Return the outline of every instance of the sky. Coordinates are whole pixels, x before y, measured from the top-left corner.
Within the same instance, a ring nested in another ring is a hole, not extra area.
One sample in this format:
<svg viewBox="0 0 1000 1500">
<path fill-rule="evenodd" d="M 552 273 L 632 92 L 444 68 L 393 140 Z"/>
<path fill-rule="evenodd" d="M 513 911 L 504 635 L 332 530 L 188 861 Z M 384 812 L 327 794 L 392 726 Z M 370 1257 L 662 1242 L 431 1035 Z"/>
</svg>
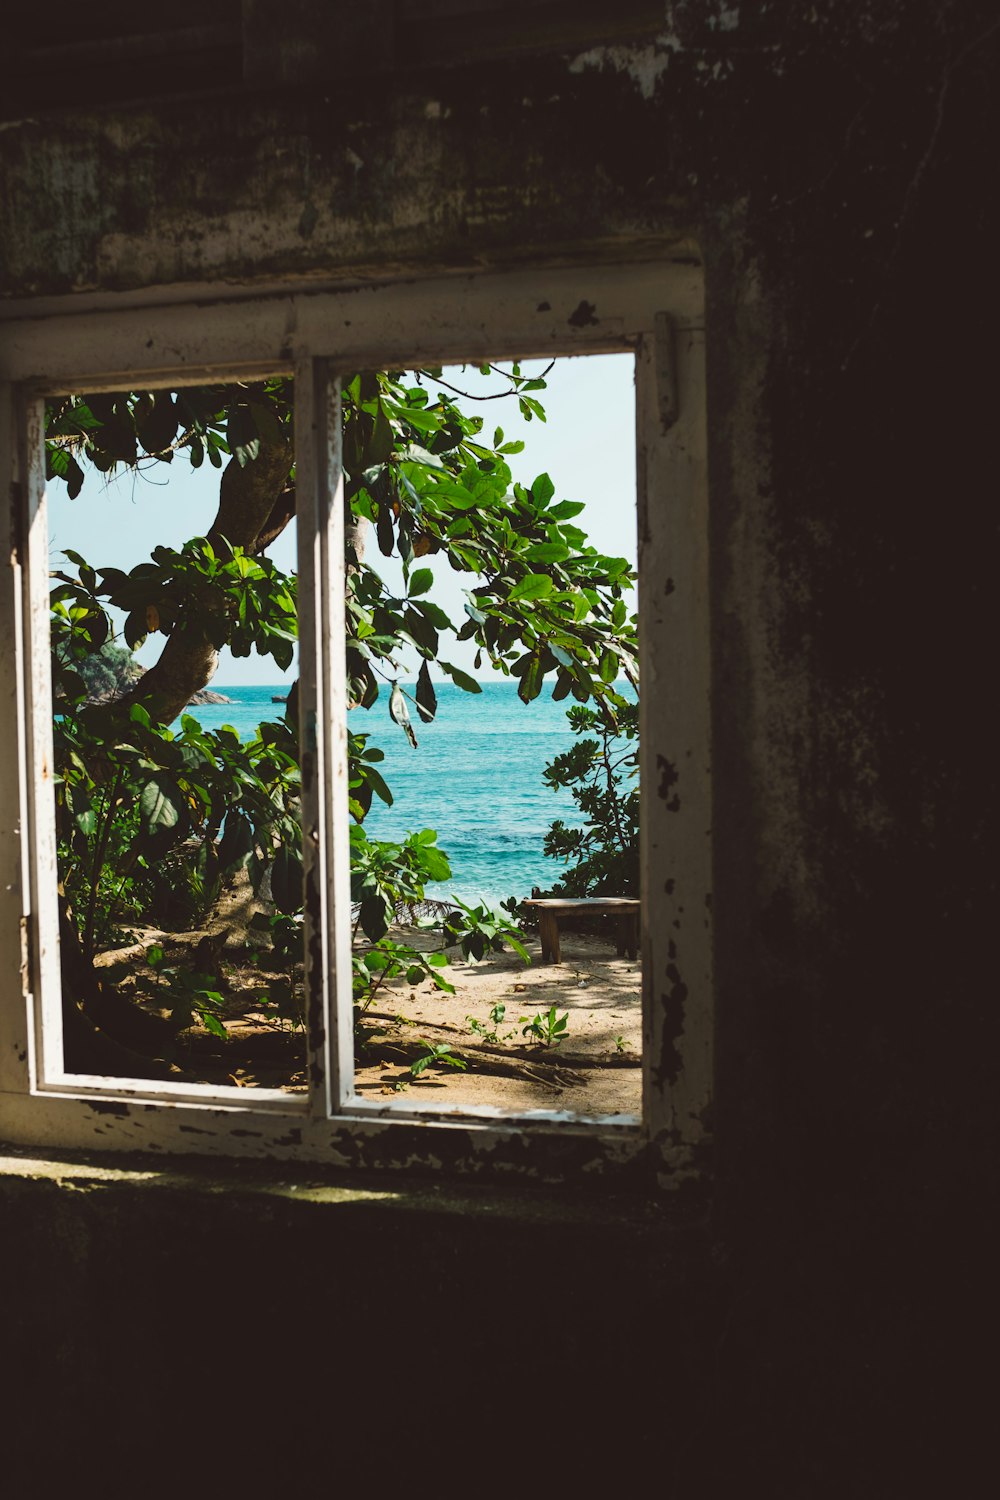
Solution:
<svg viewBox="0 0 1000 1500">
<path fill-rule="evenodd" d="M 546 410 L 547 422 L 522 420 L 515 399 L 459 402 L 467 412 L 484 415 L 484 434 L 490 438 L 496 425 L 503 428 L 505 441 L 522 439 L 525 451 L 507 458 L 514 479 L 529 485 L 543 471 L 551 475 L 557 498 L 583 502 L 587 509 L 574 519 L 600 552 L 636 560 L 634 363 L 631 355 L 600 355 L 559 359 L 548 373 L 546 390 L 534 393 Z M 92 566 L 128 569 L 147 559 L 155 545 L 178 546 L 191 537 L 204 534 L 215 515 L 220 472 L 206 463 L 196 471 L 180 456 L 170 466 L 155 462 L 140 472 L 120 472 L 116 479 L 89 469 L 81 494 L 70 502 L 64 482 L 57 479 L 48 484 L 50 567 L 65 567 L 64 548 L 79 552 Z M 224 650 L 213 684 L 217 687 L 288 683 L 295 677 L 295 664 L 284 674 L 270 657 L 233 658 Z M 475 578 L 457 573 L 438 555 L 420 560 L 435 571 L 435 584 L 428 596 L 459 622 L 463 617 L 464 589 L 474 586 Z M 472 394 L 486 395 L 504 383 L 456 367 L 443 371 L 442 378 Z M 393 591 L 404 593 L 399 560 L 383 558 L 372 539 L 366 558 Z M 445 659 L 483 679 L 493 674 L 486 669 L 474 670 L 475 644 L 448 641 Z M 294 524 L 268 550 L 268 556 L 287 572 L 295 572 Z M 163 642 L 156 634 L 135 654 L 146 667 L 156 660 Z M 523 362 L 522 375 L 541 375 L 546 362 Z M 416 653 L 404 664 L 416 672 Z"/>
</svg>

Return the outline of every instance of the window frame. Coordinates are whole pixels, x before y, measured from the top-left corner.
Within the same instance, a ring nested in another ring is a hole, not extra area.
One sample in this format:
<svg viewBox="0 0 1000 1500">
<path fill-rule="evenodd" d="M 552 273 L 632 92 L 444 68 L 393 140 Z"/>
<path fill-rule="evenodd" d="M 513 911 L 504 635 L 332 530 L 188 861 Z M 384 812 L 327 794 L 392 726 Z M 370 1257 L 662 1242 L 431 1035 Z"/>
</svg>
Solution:
<svg viewBox="0 0 1000 1500">
<path fill-rule="evenodd" d="M 18 1145 L 262 1157 L 353 1167 L 530 1176 L 553 1182 L 595 1172 L 617 1183 L 638 1178 L 675 1186 L 703 1169 L 712 1081 L 710 666 L 707 449 L 702 270 L 688 255 L 677 261 L 442 277 L 294 293 L 280 292 L 62 313 L 8 322 L 0 369 L 0 462 L 11 498 L 0 599 L 0 699 L 9 709 L 0 743 L 0 955 L 6 967 L 0 994 L 0 1136 Z M 353 1071 L 350 1023 L 349 874 L 346 810 L 343 521 L 338 375 L 356 370 L 627 351 L 635 354 L 639 597 L 643 1026 L 643 1116 L 630 1123 L 547 1110 L 507 1115 L 483 1106 L 430 1107 L 349 1097 Z M 308 1096 L 68 1075 L 46 1059 L 61 1054 L 48 647 L 48 597 L 42 416 L 44 397 L 70 392 L 166 387 L 287 372 L 295 377 L 307 985 L 310 1051 Z"/>
</svg>

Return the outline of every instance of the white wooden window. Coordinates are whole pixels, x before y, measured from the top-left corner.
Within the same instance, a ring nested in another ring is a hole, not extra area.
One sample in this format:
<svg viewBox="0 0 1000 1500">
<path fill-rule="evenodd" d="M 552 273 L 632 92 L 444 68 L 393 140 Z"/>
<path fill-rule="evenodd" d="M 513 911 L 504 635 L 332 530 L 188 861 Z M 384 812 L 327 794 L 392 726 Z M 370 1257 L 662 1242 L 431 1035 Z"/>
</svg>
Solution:
<svg viewBox="0 0 1000 1500">
<path fill-rule="evenodd" d="M 327 291 L 57 314 L 7 323 L 0 367 L 0 460 L 10 496 L 0 589 L 0 1138 L 22 1145 L 254 1156 L 373 1168 L 435 1169 L 567 1179 L 582 1171 L 674 1183 L 697 1171 L 712 1085 L 711 837 L 708 540 L 702 275 L 696 265 L 660 264 L 498 274 Z M 348 856 L 346 819 L 346 735 L 343 553 L 338 372 L 633 350 L 636 362 L 641 709 L 644 1105 L 641 1119 L 585 1120 L 546 1110 L 506 1117 L 480 1106 L 444 1111 L 402 1098 L 376 1102 L 353 1095 Z M 305 761 L 306 935 L 310 1065 L 308 1095 L 71 1075 L 62 1068 L 47 637 L 48 581 L 42 428 L 43 399 L 60 393 L 165 387 L 283 372 L 295 375 L 299 566 L 300 687 Z"/>
</svg>

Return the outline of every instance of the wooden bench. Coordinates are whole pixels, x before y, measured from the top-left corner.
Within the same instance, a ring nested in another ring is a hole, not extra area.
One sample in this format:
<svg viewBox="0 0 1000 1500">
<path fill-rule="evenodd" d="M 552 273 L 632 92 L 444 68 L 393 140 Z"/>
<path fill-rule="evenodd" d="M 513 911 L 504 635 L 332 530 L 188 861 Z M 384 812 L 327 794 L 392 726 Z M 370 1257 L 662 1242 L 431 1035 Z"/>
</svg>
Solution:
<svg viewBox="0 0 1000 1500">
<path fill-rule="evenodd" d="M 633 960 L 638 956 L 640 901 L 634 898 L 616 898 L 594 897 L 573 899 L 551 898 L 536 898 L 525 901 L 523 906 L 537 911 L 543 962 L 561 963 L 559 931 L 559 918 L 575 915 L 609 915 L 617 918 L 617 951 L 620 957 L 626 954 Z"/>
</svg>

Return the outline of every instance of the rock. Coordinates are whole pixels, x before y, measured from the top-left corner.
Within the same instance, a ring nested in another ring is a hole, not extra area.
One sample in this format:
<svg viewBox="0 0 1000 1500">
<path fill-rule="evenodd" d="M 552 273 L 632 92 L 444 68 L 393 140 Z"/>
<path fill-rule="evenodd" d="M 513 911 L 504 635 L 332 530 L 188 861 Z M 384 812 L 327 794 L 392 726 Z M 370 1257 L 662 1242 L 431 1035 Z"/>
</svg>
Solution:
<svg viewBox="0 0 1000 1500">
<path fill-rule="evenodd" d="M 226 696 L 208 689 L 201 689 L 193 695 L 189 701 L 189 705 L 220 704 L 228 704 L 234 701 Z"/>
<path fill-rule="evenodd" d="M 139 672 L 134 678 L 125 685 L 94 694 L 88 698 L 88 704 L 99 704 L 112 702 L 129 690 L 145 673 Z M 235 701 L 224 695 L 208 689 L 200 689 L 190 698 L 188 706 L 207 705 L 220 705 L 229 704 Z"/>
</svg>

